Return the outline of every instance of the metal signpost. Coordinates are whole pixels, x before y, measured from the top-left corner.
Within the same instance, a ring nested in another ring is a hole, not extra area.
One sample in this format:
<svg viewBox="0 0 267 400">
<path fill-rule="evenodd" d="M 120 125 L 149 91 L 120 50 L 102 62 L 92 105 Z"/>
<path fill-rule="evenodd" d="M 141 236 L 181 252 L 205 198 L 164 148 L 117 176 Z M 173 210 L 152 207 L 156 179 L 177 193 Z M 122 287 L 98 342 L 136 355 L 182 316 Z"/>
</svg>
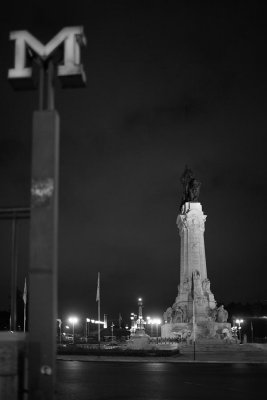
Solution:
<svg viewBox="0 0 267 400">
<path fill-rule="evenodd" d="M 58 201 L 59 143 L 59 116 L 54 107 L 54 79 L 57 75 L 64 87 L 85 86 L 85 75 L 80 60 L 80 46 L 86 43 L 82 27 L 70 27 L 62 29 L 48 44 L 44 45 L 26 31 L 16 31 L 10 33 L 10 39 L 15 41 L 15 57 L 14 68 L 9 70 L 8 77 L 13 86 L 20 89 L 27 87 L 32 79 L 34 65 L 39 71 L 39 110 L 33 114 L 32 164 L 31 203 L 30 248 L 29 292 L 29 353 L 28 382 L 29 400 L 36 400 L 41 399 L 50 400 L 54 399 L 55 385 L 56 335 L 57 309 L 57 263 Z M 26 64 L 30 58 L 31 67 Z M 59 50 L 63 47 L 63 53 Z"/>
</svg>

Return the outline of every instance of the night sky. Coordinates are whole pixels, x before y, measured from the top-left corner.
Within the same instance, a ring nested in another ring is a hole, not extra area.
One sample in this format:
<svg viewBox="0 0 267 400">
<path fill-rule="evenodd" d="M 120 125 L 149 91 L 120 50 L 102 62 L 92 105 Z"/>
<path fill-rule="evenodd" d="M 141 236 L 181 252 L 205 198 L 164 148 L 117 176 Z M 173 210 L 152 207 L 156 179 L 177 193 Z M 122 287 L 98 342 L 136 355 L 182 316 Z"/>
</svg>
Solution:
<svg viewBox="0 0 267 400">
<path fill-rule="evenodd" d="M 207 217 L 205 239 L 208 275 L 215 298 L 219 303 L 267 301 L 266 286 L 266 172 L 267 81 L 266 34 L 267 8 L 256 1 L 215 2 L 145 1 L 87 1 L 81 2 L 51 2 L 9 2 L 6 11 L 0 14 L 0 110 L 1 120 L 0 143 L 0 176 L 1 186 L 0 207 L 30 206 L 30 182 L 32 114 L 37 107 L 37 91 L 15 92 L 7 80 L 7 70 L 13 66 L 13 48 L 8 36 L 10 31 L 25 29 L 46 44 L 62 27 L 84 25 L 88 46 L 83 50 L 82 57 L 87 77 L 87 87 L 83 89 L 63 89 L 56 84 L 56 105 L 61 121 L 59 227 L 59 317 L 64 318 L 72 313 L 93 318 L 97 316 L 96 290 L 97 272 L 101 271 L 101 310 L 113 319 L 120 313 L 127 320 L 131 312 L 137 312 L 137 297 L 144 297 L 144 315 L 159 316 L 175 301 L 179 279 L 180 242 L 176 221 L 182 194 L 180 178 L 187 163 L 202 183 L 199 200 Z M 9 309 L 11 243 L 11 222 L 0 220 L 0 310 Z M 29 223 L 25 221 L 19 224 L 18 286 L 23 290 L 24 277 L 28 268 Z"/>
</svg>

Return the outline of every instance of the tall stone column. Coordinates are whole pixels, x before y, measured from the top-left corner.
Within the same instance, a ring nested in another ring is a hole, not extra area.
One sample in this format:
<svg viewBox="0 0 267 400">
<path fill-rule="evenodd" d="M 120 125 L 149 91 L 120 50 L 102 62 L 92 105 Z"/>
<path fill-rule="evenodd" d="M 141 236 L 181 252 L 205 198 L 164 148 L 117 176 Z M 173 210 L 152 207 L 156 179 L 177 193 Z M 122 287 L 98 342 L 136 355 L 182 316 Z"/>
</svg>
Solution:
<svg viewBox="0 0 267 400">
<path fill-rule="evenodd" d="M 198 202 L 186 202 L 182 207 L 181 213 L 178 215 L 177 224 L 181 240 L 180 278 L 180 284 L 191 280 L 193 271 L 199 271 L 202 280 L 207 279 L 207 273 L 205 252 L 204 239 L 204 235 L 206 216 L 203 212 L 201 204 Z"/>
<path fill-rule="evenodd" d="M 213 294 L 210 288 L 210 282 L 207 276 L 204 235 L 206 216 L 203 212 L 201 203 L 198 201 L 201 182 L 195 179 L 192 171 L 187 166 L 181 178 L 183 189 L 181 205 L 179 214 L 176 221 L 180 236 L 180 282 L 178 286 L 178 293 L 172 306 L 167 308 L 163 315 L 164 321 L 162 328 L 162 337 L 177 337 L 177 335 L 183 338 L 187 337 L 188 333 L 192 334 L 193 329 L 198 338 L 217 338 L 223 335 L 223 328 L 230 332 L 231 325 L 227 321 L 228 314 L 222 305 L 217 308 L 216 302 Z"/>
</svg>

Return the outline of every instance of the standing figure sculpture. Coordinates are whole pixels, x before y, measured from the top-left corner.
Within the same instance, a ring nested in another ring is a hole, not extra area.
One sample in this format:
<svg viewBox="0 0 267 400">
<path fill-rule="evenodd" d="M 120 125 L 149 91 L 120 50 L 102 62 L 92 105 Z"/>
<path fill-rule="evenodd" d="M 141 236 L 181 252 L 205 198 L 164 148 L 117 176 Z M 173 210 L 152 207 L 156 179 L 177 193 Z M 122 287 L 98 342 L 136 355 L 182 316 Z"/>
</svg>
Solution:
<svg viewBox="0 0 267 400">
<path fill-rule="evenodd" d="M 181 182 L 183 186 L 183 191 L 182 200 L 180 208 L 182 208 L 183 204 L 187 202 L 198 202 L 200 191 L 201 182 L 196 179 L 195 178 L 193 173 L 191 169 L 189 169 L 186 165 L 184 172 L 181 177 Z"/>
</svg>

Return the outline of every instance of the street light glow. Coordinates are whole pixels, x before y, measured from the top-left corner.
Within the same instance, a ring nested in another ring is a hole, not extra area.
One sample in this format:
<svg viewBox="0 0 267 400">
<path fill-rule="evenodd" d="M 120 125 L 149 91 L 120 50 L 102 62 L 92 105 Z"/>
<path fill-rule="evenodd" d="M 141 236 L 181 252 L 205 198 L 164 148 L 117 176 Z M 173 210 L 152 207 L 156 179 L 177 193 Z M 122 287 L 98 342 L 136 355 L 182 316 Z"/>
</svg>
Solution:
<svg viewBox="0 0 267 400">
<path fill-rule="evenodd" d="M 86 322 L 90 322 L 91 320 L 88 318 L 86 318 Z"/>
<path fill-rule="evenodd" d="M 73 344 L 75 343 L 75 339 L 74 328 L 75 324 L 78 322 L 78 318 L 74 316 L 70 317 L 69 316 L 69 321 L 72 325 L 73 335 Z"/>
<path fill-rule="evenodd" d="M 236 318 L 235 323 L 239 325 L 238 328 L 240 343 L 241 341 L 241 324 L 245 321 L 242 319 L 237 319 Z"/>
<path fill-rule="evenodd" d="M 161 319 L 157 318 L 151 319 L 152 318 L 148 318 L 148 324 L 151 324 L 155 325 L 153 324 L 157 325 L 161 324 L 162 320 L 161 322 Z"/>
<path fill-rule="evenodd" d="M 69 322 L 73 324 L 73 325 L 77 323 L 78 322 L 78 318 L 76 317 L 70 317 L 69 320 Z"/>
</svg>

